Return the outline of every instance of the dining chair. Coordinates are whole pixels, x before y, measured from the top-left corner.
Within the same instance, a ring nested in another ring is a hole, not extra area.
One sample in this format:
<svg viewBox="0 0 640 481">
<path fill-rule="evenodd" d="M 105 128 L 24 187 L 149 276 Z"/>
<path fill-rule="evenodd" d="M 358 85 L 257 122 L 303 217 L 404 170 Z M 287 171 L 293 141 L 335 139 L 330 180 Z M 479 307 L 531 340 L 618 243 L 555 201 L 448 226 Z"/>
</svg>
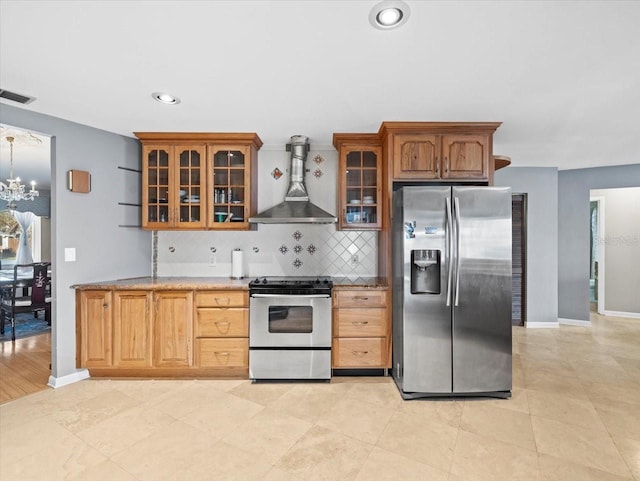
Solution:
<svg viewBox="0 0 640 481">
<path fill-rule="evenodd" d="M 12 332 L 12 341 L 15 341 L 15 315 L 21 313 L 33 313 L 35 318 L 37 312 L 43 311 L 46 323 L 51 325 L 51 296 L 48 287 L 50 280 L 48 273 L 51 263 L 47 262 L 26 264 L 15 264 L 14 269 L 14 277 L 12 285 L 7 290 L 0 303 L 0 333 L 4 333 L 6 321 L 10 320 Z M 23 293 L 23 287 L 30 287 L 30 294 L 19 296 L 19 292 Z M 32 276 L 25 276 L 24 272 L 32 272 Z"/>
</svg>

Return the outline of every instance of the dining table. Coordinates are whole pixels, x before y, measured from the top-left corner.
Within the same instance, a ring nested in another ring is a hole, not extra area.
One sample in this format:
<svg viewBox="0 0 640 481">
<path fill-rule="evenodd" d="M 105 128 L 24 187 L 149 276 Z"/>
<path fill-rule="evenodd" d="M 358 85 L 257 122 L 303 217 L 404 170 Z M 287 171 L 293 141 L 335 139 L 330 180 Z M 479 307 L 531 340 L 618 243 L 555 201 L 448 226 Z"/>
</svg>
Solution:
<svg viewBox="0 0 640 481">
<path fill-rule="evenodd" d="M 11 288 L 15 280 L 14 277 L 14 268 L 8 269 L 0 269 L 0 298 L 8 291 L 8 294 L 11 295 Z M 29 288 L 33 282 L 33 269 L 25 269 L 18 272 L 17 279 L 17 287 L 25 289 Z M 50 283 L 51 275 L 51 270 L 49 267 L 48 272 L 48 278 Z"/>
</svg>

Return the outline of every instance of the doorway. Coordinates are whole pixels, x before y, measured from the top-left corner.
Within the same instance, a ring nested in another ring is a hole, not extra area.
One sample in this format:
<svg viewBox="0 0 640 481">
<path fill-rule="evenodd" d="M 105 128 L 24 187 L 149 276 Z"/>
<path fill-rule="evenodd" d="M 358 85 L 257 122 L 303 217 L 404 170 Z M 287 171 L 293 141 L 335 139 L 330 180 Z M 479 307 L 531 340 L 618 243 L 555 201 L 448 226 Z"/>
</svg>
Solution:
<svg viewBox="0 0 640 481">
<path fill-rule="evenodd" d="M 603 206 L 604 198 L 598 197 L 592 197 L 590 200 L 590 263 L 589 294 L 590 312 L 598 312 L 599 292 L 599 279 L 602 266 L 600 260 L 601 256 L 600 235 L 600 230 L 602 222 Z"/>
<path fill-rule="evenodd" d="M 524 326 L 526 321 L 526 254 L 527 224 L 526 220 L 527 198 L 527 194 L 513 194 L 512 197 L 512 325 L 519 326 Z"/>
</svg>

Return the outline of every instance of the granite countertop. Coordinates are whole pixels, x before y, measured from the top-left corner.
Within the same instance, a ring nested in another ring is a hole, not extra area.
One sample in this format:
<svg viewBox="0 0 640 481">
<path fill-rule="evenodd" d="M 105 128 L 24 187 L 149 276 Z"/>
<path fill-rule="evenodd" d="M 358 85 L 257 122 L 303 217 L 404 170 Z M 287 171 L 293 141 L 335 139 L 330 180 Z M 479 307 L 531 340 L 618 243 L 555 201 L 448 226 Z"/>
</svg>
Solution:
<svg viewBox="0 0 640 481">
<path fill-rule="evenodd" d="M 334 287 L 339 289 L 350 288 L 386 288 L 388 287 L 386 279 L 379 277 L 333 277 Z"/>
<path fill-rule="evenodd" d="M 201 277 L 170 276 L 166 277 L 140 277 L 76 284 L 70 287 L 81 290 L 94 289 L 124 289 L 157 290 L 184 289 L 235 289 L 248 290 L 248 284 L 254 278 L 248 277 L 241 279 L 232 279 L 228 277 Z M 375 277 L 333 277 L 334 287 L 339 289 L 352 288 L 386 288 L 387 284 L 385 278 Z"/>
<path fill-rule="evenodd" d="M 71 286 L 73 288 L 82 290 L 93 289 L 110 289 L 114 288 L 123 289 L 138 289 L 159 290 L 182 289 L 237 289 L 248 290 L 249 278 L 237 279 L 232 279 L 228 277 L 177 277 L 144 277 L 121 279 L 78 284 Z"/>
</svg>

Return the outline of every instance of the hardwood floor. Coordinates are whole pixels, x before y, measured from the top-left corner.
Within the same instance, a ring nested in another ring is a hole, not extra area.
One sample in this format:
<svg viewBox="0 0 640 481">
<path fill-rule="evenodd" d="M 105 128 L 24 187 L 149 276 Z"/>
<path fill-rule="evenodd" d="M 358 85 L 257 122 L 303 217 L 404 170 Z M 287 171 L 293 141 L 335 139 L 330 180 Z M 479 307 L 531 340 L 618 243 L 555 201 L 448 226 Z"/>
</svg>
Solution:
<svg viewBox="0 0 640 481">
<path fill-rule="evenodd" d="M 50 389 L 47 385 L 50 374 L 51 352 L 51 334 L 47 333 L 16 340 L 15 343 L 8 341 L 0 343 L 0 404 L 39 391 Z"/>
</svg>

